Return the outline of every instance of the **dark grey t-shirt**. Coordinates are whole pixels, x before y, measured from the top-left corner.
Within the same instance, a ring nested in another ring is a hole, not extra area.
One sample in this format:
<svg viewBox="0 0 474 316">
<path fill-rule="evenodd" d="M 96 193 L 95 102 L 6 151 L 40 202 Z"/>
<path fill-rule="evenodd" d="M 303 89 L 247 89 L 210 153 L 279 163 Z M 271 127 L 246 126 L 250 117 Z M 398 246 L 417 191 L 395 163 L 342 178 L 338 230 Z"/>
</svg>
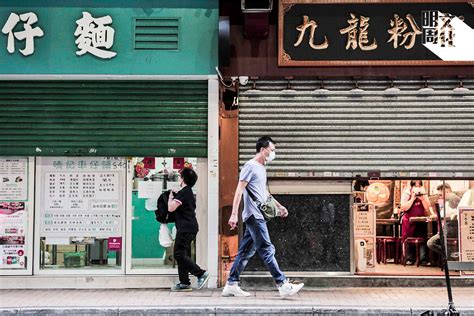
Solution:
<svg viewBox="0 0 474 316">
<path fill-rule="evenodd" d="M 265 166 L 256 161 L 257 160 L 252 159 L 245 163 L 240 173 L 239 180 L 248 182 L 247 188 L 243 190 L 244 202 L 244 207 L 242 215 L 244 223 L 252 214 L 257 219 L 264 219 L 263 216 L 258 208 L 256 203 L 252 199 L 248 193 L 247 190 L 251 191 L 256 199 L 261 203 L 263 203 L 267 200 L 268 194 L 266 187 L 267 179 Z"/>
</svg>

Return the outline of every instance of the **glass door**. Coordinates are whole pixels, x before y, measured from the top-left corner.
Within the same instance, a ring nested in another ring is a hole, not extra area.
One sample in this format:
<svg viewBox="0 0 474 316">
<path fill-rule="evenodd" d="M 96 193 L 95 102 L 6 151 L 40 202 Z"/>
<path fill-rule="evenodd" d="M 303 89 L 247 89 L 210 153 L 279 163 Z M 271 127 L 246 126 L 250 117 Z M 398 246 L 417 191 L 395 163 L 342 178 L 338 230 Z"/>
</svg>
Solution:
<svg viewBox="0 0 474 316">
<path fill-rule="evenodd" d="M 186 166 L 197 170 L 197 158 L 136 157 L 129 159 L 128 170 L 128 187 L 127 191 L 128 201 L 127 231 L 130 232 L 127 237 L 127 273 L 136 274 L 177 274 L 176 263 L 173 256 L 173 245 L 166 247 L 161 246 L 159 242 L 159 235 L 160 223 L 156 221 L 155 213 L 158 197 L 167 190 L 179 191 L 179 170 Z M 176 232 L 174 223 L 168 224 L 174 238 Z M 197 185 L 193 189 L 195 195 L 199 189 Z M 195 245 L 193 245 L 192 254 L 195 258 Z"/>
</svg>

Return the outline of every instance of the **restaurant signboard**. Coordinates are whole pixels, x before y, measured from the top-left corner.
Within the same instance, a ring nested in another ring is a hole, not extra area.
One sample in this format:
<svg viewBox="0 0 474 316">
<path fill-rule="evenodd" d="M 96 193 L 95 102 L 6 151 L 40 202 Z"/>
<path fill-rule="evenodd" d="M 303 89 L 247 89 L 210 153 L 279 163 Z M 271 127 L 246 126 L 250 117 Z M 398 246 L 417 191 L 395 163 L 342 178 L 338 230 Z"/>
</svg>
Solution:
<svg viewBox="0 0 474 316">
<path fill-rule="evenodd" d="M 472 37 L 474 33 L 474 10 L 472 5 L 463 0 L 417 0 L 413 1 L 395 0 L 381 0 L 377 1 L 353 0 L 346 1 L 336 0 L 280 0 L 278 47 L 278 66 L 342 66 L 393 65 L 423 65 L 474 64 L 474 54 L 468 52 L 472 45 Z"/>
</svg>

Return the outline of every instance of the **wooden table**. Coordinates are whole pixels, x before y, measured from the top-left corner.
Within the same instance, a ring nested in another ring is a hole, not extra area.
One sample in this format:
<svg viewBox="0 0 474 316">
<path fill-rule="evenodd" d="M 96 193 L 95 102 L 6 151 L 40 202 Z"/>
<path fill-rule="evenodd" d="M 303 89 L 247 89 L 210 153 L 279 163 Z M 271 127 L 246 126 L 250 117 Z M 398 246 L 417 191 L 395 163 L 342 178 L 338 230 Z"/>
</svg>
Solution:
<svg viewBox="0 0 474 316">
<path fill-rule="evenodd" d="M 387 235 L 386 234 L 386 228 L 388 225 L 391 229 L 393 238 L 394 237 L 398 237 L 400 235 L 399 232 L 399 220 L 394 218 L 389 218 L 391 219 L 376 219 L 376 224 L 382 226 L 383 234 Z"/>
<path fill-rule="evenodd" d="M 437 217 L 429 216 L 421 216 L 419 217 L 412 217 L 408 220 L 411 222 L 423 222 L 427 223 L 427 239 L 428 239 L 433 236 L 433 223 L 437 223 Z"/>
</svg>

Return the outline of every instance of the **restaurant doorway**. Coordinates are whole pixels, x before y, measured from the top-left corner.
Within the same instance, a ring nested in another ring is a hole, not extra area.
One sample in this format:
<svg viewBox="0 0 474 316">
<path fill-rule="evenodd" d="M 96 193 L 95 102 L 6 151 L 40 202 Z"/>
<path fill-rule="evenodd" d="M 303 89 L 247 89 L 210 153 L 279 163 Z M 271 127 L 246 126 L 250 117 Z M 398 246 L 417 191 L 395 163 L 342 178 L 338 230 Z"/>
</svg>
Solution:
<svg viewBox="0 0 474 316">
<path fill-rule="evenodd" d="M 458 224 L 459 212 L 474 206 L 471 196 L 474 191 L 474 180 L 458 180 L 418 179 L 416 180 L 358 180 L 354 182 L 353 189 L 354 202 L 353 207 L 355 256 L 357 275 L 421 276 L 444 276 L 441 266 L 440 254 L 436 251 L 440 245 L 437 238 L 439 229 L 436 213 L 436 204 L 438 203 L 445 231 L 448 260 L 453 261 L 459 261 L 461 240 L 460 235 L 460 228 Z M 459 275 L 460 271 L 452 271 L 451 275 Z"/>
</svg>

